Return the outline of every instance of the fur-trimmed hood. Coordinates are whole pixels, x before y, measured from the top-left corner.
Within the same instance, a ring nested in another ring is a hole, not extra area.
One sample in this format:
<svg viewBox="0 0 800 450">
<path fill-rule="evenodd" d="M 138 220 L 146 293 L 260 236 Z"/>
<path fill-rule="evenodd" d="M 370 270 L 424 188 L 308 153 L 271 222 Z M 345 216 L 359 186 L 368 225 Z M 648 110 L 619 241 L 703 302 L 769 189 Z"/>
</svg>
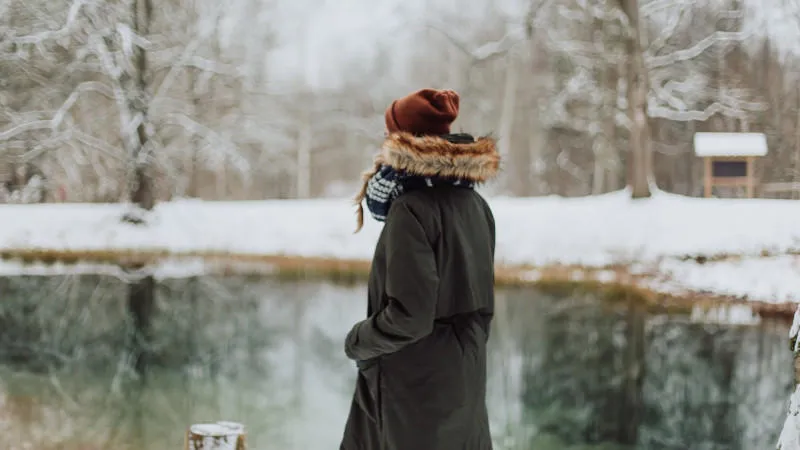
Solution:
<svg viewBox="0 0 800 450">
<path fill-rule="evenodd" d="M 363 226 L 363 208 L 362 203 L 366 195 L 367 183 L 382 167 L 386 165 L 410 175 L 431 176 L 460 179 L 477 183 L 483 183 L 495 177 L 499 170 L 500 158 L 494 139 L 487 137 L 472 139 L 463 139 L 463 135 L 451 135 L 461 139 L 450 139 L 438 136 L 417 136 L 405 132 L 391 133 L 384 141 L 379 152 L 375 157 L 373 167 L 362 174 L 362 187 L 354 200 L 358 206 L 358 230 Z"/>
</svg>

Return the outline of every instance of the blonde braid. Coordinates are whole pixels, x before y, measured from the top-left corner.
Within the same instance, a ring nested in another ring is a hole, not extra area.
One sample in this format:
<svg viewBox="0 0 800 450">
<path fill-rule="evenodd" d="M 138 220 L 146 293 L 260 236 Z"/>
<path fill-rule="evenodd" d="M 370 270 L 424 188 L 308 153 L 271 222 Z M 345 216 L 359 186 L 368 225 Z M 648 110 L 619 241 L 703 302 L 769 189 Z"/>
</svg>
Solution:
<svg viewBox="0 0 800 450">
<path fill-rule="evenodd" d="M 366 196 L 367 187 L 370 180 L 375 174 L 379 172 L 382 165 L 382 158 L 376 156 L 374 168 L 370 170 L 368 170 L 362 173 L 362 185 L 360 190 L 354 199 L 354 202 L 357 207 L 357 227 L 354 233 L 358 233 L 363 227 L 364 220 L 363 201 Z"/>
</svg>

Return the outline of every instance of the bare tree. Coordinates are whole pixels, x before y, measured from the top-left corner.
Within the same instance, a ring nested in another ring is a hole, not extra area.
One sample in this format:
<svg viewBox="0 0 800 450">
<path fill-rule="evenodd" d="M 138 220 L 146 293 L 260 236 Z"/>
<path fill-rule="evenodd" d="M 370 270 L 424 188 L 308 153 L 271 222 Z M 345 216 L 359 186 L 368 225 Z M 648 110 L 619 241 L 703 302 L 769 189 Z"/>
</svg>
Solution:
<svg viewBox="0 0 800 450">
<path fill-rule="evenodd" d="M 628 183 L 633 198 L 645 198 L 650 196 L 650 184 L 652 180 L 652 150 L 647 113 L 647 104 L 649 89 L 648 72 L 645 64 L 643 50 L 643 28 L 641 24 L 639 4 L 638 0 L 620 0 L 621 9 L 627 18 L 629 29 L 626 50 L 627 63 L 626 82 L 627 102 L 629 125 L 629 158 Z"/>
</svg>

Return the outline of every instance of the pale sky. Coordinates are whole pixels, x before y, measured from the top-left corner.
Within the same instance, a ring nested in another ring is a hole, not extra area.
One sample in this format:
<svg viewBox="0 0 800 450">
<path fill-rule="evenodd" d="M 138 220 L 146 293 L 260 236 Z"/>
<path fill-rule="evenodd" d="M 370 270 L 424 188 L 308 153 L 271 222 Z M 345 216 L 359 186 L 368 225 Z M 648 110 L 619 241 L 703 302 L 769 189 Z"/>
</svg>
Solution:
<svg viewBox="0 0 800 450">
<path fill-rule="evenodd" d="M 235 34 L 242 33 L 241 27 L 269 27 L 277 36 L 277 49 L 264 50 L 264 63 L 271 82 L 295 87 L 309 86 L 315 89 L 335 88 L 346 79 L 359 79 L 360 74 L 369 73 L 382 51 L 390 57 L 382 61 L 401 77 L 409 57 L 423 45 L 419 38 L 428 20 L 451 24 L 455 34 L 469 35 L 486 15 L 501 13 L 511 20 L 521 20 L 529 0 L 254 0 L 264 2 L 258 18 L 248 17 L 248 11 L 238 11 L 229 13 L 239 17 L 228 21 L 229 31 Z M 753 29 L 757 36 L 766 31 L 783 54 L 796 52 L 800 38 L 800 9 L 798 0 L 744 0 L 748 9 L 746 28 Z"/>
</svg>

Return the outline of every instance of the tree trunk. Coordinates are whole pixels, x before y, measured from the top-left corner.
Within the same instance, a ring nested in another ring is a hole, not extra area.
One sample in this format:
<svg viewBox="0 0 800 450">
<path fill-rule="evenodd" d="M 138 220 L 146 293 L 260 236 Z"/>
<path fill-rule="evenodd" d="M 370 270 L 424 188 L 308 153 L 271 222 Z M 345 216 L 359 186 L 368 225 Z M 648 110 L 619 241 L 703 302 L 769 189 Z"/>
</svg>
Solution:
<svg viewBox="0 0 800 450">
<path fill-rule="evenodd" d="M 197 133 L 193 132 L 190 137 L 190 161 L 188 187 L 186 194 L 191 197 L 196 198 L 200 198 L 199 185 L 199 173 L 200 165 L 199 160 L 200 144 Z M 200 102 L 198 88 L 198 69 L 190 68 L 188 75 L 190 78 L 190 85 L 189 89 L 191 97 L 192 111 L 195 120 L 199 122 L 199 117 L 201 113 Z"/>
<path fill-rule="evenodd" d="M 148 147 L 148 132 L 147 69 L 147 54 L 143 48 L 137 47 L 134 56 L 135 72 L 132 76 L 135 96 L 130 99 L 130 110 L 141 118 L 136 130 L 136 137 L 130 140 L 133 148 L 130 148 L 133 170 L 131 201 L 144 210 L 150 210 L 154 207 L 155 199 L 153 190 L 152 173 L 150 169 L 151 155 L 147 155 Z M 133 341 L 134 367 L 138 373 L 143 374 L 147 365 L 151 341 L 150 331 L 152 314 L 154 309 L 155 283 L 152 275 L 129 285 L 128 306 L 134 322 Z M 133 31 L 141 36 L 148 37 L 152 11 L 151 0 L 134 0 L 132 5 Z"/>
<path fill-rule="evenodd" d="M 647 100 L 649 89 L 648 75 L 643 55 L 642 44 L 642 33 L 640 21 L 638 0 L 621 0 L 622 9 L 629 19 L 630 35 L 627 44 L 627 87 L 628 115 L 630 123 L 628 184 L 633 198 L 646 198 L 651 196 L 650 187 L 652 176 L 652 149 L 650 139 L 647 112 Z"/>
<path fill-rule="evenodd" d="M 795 125 L 795 140 L 792 155 L 792 181 L 795 183 L 800 183 L 800 86 L 796 88 L 795 107 L 796 122 Z M 800 192 L 794 189 L 791 192 L 791 199 L 797 199 Z"/>
<path fill-rule="evenodd" d="M 542 178 L 546 174 L 547 164 L 544 154 L 544 148 L 546 144 L 546 131 L 542 130 L 539 126 L 541 122 L 537 111 L 530 115 L 529 123 L 532 131 L 528 135 L 528 157 L 529 163 L 526 169 L 528 169 L 526 194 L 530 196 L 539 195 L 546 193 L 542 189 L 543 182 Z"/>
<path fill-rule="evenodd" d="M 311 190 L 311 162 L 310 164 L 312 139 L 311 132 L 311 126 L 308 120 L 304 120 L 299 131 L 298 139 L 296 169 L 296 194 L 297 198 L 309 198 Z"/>
<path fill-rule="evenodd" d="M 147 74 L 148 67 L 147 54 L 145 49 L 137 46 L 134 59 L 135 72 L 134 76 L 135 90 L 135 96 L 131 101 L 131 109 L 136 114 L 141 115 L 141 119 L 136 131 L 137 137 L 134 141 L 134 146 L 131 150 L 132 163 L 134 167 L 133 180 L 133 187 L 130 200 L 145 210 L 151 210 L 155 203 L 153 188 L 152 174 L 150 169 L 151 157 L 146 154 L 148 143 L 148 129 Z M 146 37 L 149 33 L 149 27 L 152 14 L 152 7 L 151 0 L 133 0 L 133 29 L 138 35 Z"/>
<path fill-rule="evenodd" d="M 499 134 L 498 148 L 501 159 L 507 162 L 510 161 L 513 126 L 515 113 L 518 78 L 516 56 L 510 52 L 506 56 L 506 72 L 501 113 L 498 126 Z M 505 179 L 504 187 L 506 191 L 510 188 L 510 180 Z"/>
<path fill-rule="evenodd" d="M 231 422 L 216 422 L 218 423 L 200 424 L 192 425 L 187 432 L 185 442 L 184 450 L 246 450 L 246 434 L 243 425 Z"/>
<path fill-rule="evenodd" d="M 603 105 L 605 113 L 603 117 L 603 138 L 606 148 L 603 155 L 605 160 L 603 165 L 605 181 L 602 187 L 604 192 L 616 190 L 619 188 L 620 168 L 620 157 L 617 142 L 617 127 L 616 118 L 618 109 L 617 106 L 619 72 L 616 64 L 607 64 L 603 71 L 604 100 Z"/>
</svg>

